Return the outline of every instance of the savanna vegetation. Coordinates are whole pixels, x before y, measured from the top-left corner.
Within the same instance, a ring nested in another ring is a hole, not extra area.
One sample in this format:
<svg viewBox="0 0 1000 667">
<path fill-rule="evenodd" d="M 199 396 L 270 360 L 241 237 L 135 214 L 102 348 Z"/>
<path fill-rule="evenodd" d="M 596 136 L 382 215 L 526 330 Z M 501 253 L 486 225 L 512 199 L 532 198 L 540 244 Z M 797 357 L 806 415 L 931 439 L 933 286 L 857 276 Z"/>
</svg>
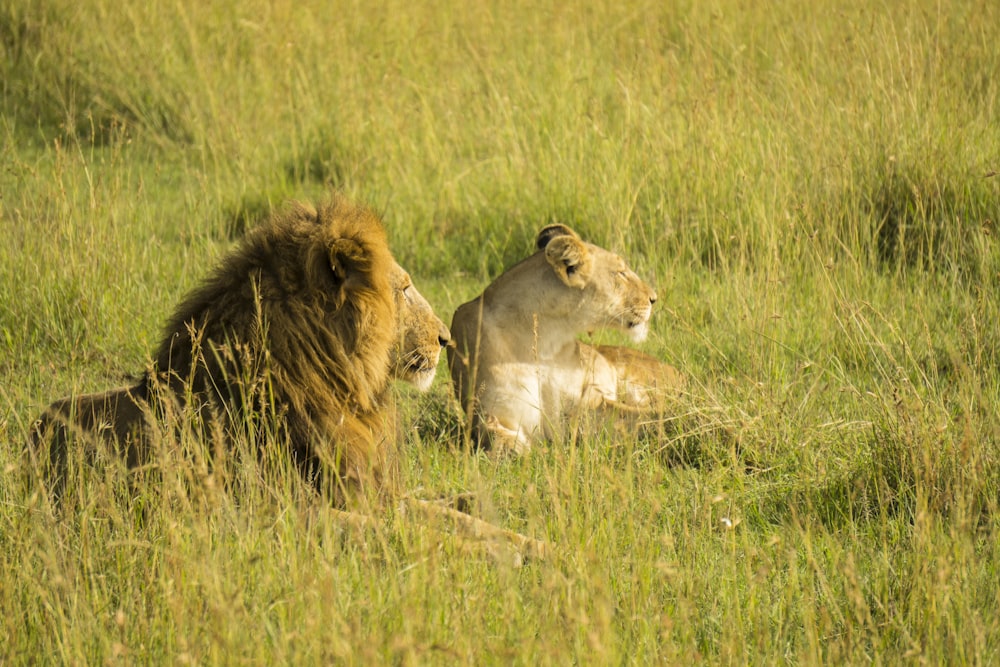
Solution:
<svg viewBox="0 0 1000 667">
<path fill-rule="evenodd" d="M 954 0 L 818 1 L 438 2 L 0 0 L 0 664 L 454 664 L 900 664 L 995 664 L 1000 658 L 1000 296 L 1000 4 Z M 443 319 L 529 250 L 539 227 L 555 220 L 622 254 L 660 293 L 646 350 L 681 368 L 689 378 L 688 390 L 668 414 L 631 433 L 600 423 L 519 460 L 497 460 L 469 451 L 444 371 L 428 395 L 399 386 L 405 486 L 428 497 L 472 492 L 479 516 L 554 544 L 554 557 L 519 568 L 467 554 L 391 510 L 362 538 L 347 531 L 287 474 L 261 474 L 251 456 L 235 484 L 216 485 L 189 461 L 163 461 L 155 483 L 129 487 L 114 466 L 83 474 L 58 512 L 38 493 L 22 453 L 31 421 L 53 398 L 116 386 L 143 369 L 173 306 L 249 226 L 290 199 L 318 199 L 334 188 L 383 212 L 395 254 Z"/>
</svg>

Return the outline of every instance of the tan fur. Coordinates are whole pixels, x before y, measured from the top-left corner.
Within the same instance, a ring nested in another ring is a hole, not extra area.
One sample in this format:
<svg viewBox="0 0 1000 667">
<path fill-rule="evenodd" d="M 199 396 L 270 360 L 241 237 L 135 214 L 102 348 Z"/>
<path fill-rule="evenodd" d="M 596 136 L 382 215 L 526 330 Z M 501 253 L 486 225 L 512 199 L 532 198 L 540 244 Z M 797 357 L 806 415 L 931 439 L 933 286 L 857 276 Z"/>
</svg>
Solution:
<svg viewBox="0 0 1000 667">
<path fill-rule="evenodd" d="M 686 379 L 678 369 L 644 352 L 624 346 L 598 345 L 594 349 L 615 368 L 618 400 L 627 405 L 641 408 L 656 407 L 662 397 L 676 393 L 686 386 Z"/>
<path fill-rule="evenodd" d="M 109 446 L 133 468 L 146 462 L 150 455 L 150 421 L 182 410 L 203 425 L 205 435 L 222 432 L 227 439 L 242 432 L 261 413 L 271 413 L 280 426 L 275 442 L 287 442 L 291 455 L 302 471 L 340 506 L 360 489 L 391 489 L 394 432 L 386 395 L 390 380 L 396 376 L 425 388 L 432 381 L 441 346 L 449 341 L 449 332 L 390 254 L 382 224 L 373 213 L 338 198 L 316 209 L 302 204 L 254 229 L 176 309 L 153 356 L 153 367 L 135 386 L 55 401 L 35 423 L 34 438 L 36 449 L 44 442 L 54 475 L 63 475 L 68 448 L 77 440 L 85 447 Z"/>
<path fill-rule="evenodd" d="M 637 342 L 646 338 L 655 293 L 618 255 L 582 240 L 574 231 L 562 225 L 551 225 L 538 232 L 536 253 L 506 271 L 487 287 L 482 295 L 458 308 L 450 325 L 456 346 L 448 349 L 448 359 L 455 392 L 469 420 L 475 443 L 520 454 L 529 450 L 533 443 L 556 434 L 563 416 L 576 410 L 593 410 L 610 407 L 628 410 L 640 408 L 656 384 L 640 377 L 645 369 L 657 374 L 671 367 L 655 368 L 649 361 L 653 358 L 638 352 L 616 352 L 617 348 L 605 348 L 606 352 L 577 340 L 577 335 L 608 327 L 625 331 Z"/>
</svg>

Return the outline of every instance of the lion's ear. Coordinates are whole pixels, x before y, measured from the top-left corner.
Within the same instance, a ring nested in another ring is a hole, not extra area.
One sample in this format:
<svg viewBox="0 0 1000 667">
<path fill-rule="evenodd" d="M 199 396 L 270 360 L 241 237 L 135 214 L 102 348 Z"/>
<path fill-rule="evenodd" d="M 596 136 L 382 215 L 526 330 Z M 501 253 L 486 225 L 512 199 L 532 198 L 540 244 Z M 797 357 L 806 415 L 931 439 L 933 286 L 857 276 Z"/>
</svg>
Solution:
<svg viewBox="0 0 1000 667">
<path fill-rule="evenodd" d="M 536 250 L 543 250 L 554 238 L 562 236 L 569 236 L 579 240 L 579 236 L 570 228 L 562 224 L 551 224 L 541 229 L 536 240 Z"/>
<path fill-rule="evenodd" d="M 574 233 L 572 236 L 566 235 L 559 235 L 551 239 L 544 248 L 546 258 L 559 278 L 568 286 L 582 289 L 588 282 L 593 265 L 593 261 L 585 245 Z"/>
<path fill-rule="evenodd" d="M 335 283 L 339 286 L 343 285 L 351 275 L 364 267 L 368 259 L 363 246 L 353 239 L 341 238 L 333 241 L 329 247 L 329 264 Z"/>
</svg>

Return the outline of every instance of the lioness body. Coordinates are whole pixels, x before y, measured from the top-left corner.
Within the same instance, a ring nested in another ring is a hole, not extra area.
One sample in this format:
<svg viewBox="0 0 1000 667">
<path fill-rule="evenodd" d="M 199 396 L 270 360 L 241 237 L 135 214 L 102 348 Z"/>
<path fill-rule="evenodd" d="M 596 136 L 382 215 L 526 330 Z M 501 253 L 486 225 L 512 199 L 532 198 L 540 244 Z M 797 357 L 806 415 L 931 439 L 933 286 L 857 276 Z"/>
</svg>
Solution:
<svg viewBox="0 0 1000 667">
<path fill-rule="evenodd" d="M 618 400 L 627 405 L 639 408 L 654 407 L 662 396 L 675 392 L 686 384 L 686 380 L 677 369 L 642 351 L 622 346 L 599 345 L 593 349 L 613 368 L 617 385 Z"/>
<path fill-rule="evenodd" d="M 594 347 L 577 341 L 577 335 L 608 326 L 626 331 L 635 342 L 645 339 L 656 292 L 633 272 L 618 255 L 581 240 L 575 232 L 559 224 L 541 229 L 536 244 L 538 251 L 502 274 L 477 298 L 458 307 L 450 326 L 456 346 L 448 349 L 449 366 L 456 394 L 471 422 L 474 439 L 481 444 L 523 453 L 537 440 L 552 437 L 558 430 L 563 416 L 576 409 L 591 410 L 607 407 L 628 408 L 643 402 L 635 386 L 623 396 L 619 393 L 630 360 L 626 353 L 611 360 Z"/>
<path fill-rule="evenodd" d="M 177 308 L 154 355 L 152 368 L 133 386 L 54 401 L 34 426 L 35 447 L 46 442 L 54 475 L 64 475 L 67 450 L 75 441 L 85 447 L 110 446 L 132 467 L 145 463 L 150 454 L 151 421 L 183 414 L 208 437 L 232 438 L 269 415 L 278 427 L 274 441 L 288 444 L 292 456 L 306 474 L 342 505 L 361 485 L 378 489 L 391 483 L 392 416 L 387 405 L 388 382 L 396 376 L 425 389 L 433 378 L 441 348 L 449 339 L 448 331 L 391 256 L 380 220 L 371 212 L 337 199 L 317 210 L 303 204 L 253 230 Z"/>
</svg>

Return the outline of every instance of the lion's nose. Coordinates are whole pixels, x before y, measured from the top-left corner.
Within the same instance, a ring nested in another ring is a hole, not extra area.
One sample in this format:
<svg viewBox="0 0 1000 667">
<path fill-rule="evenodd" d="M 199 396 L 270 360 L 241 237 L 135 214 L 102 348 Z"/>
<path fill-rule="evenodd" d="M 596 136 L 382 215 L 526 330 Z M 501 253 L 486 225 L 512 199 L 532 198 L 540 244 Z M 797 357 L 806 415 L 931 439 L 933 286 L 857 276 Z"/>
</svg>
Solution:
<svg viewBox="0 0 1000 667">
<path fill-rule="evenodd" d="M 442 324 L 439 330 L 438 336 L 439 344 L 443 347 L 447 346 L 451 340 L 451 335 L 449 330 L 446 326 Z"/>
<path fill-rule="evenodd" d="M 651 305 L 655 304 L 658 298 L 656 293 L 652 292 L 649 298 L 649 301 Z"/>
</svg>

